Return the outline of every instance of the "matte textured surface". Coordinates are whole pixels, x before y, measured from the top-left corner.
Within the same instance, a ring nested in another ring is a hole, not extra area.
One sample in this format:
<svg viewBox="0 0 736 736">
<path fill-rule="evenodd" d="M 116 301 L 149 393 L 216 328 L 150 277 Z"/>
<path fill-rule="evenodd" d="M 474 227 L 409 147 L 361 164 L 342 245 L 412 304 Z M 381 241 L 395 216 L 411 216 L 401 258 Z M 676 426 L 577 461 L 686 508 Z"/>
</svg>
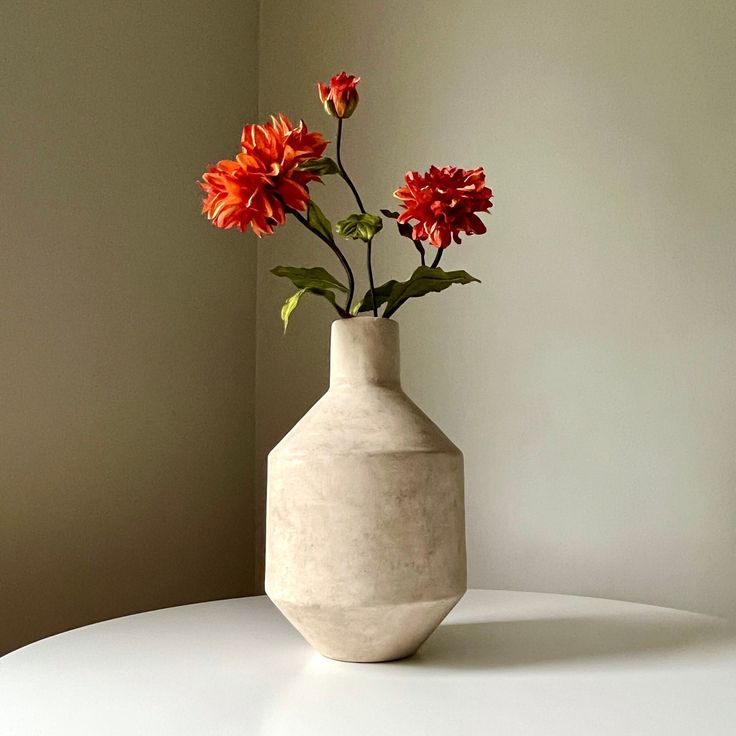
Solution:
<svg viewBox="0 0 736 736">
<path fill-rule="evenodd" d="M 736 643 L 733 630 L 717 619 L 673 610 L 614 601 L 547 594 L 470 590 L 414 658 L 390 664 L 348 664 L 327 660 L 314 652 L 265 597 L 199 604 L 123 618 L 63 634 L 32 645 L 0 660 L 0 732 L 5 736 L 205 736 L 327 736 L 428 735 L 578 736 L 732 736 L 736 719 Z"/>
<path fill-rule="evenodd" d="M 0 217 L 0 653 L 63 630 L 127 613 L 254 592 L 253 553 L 253 493 L 255 258 L 253 236 L 215 230 L 201 215 L 197 180 L 206 165 L 237 150 L 242 123 L 255 115 L 257 87 L 256 46 L 258 3 L 252 0 L 195 1 L 4 0 L 0 12 L 0 199 L 4 213 Z"/>
<path fill-rule="evenodd" d="M 560 0 L 495 0 L 368 2 L 361 0 L 269 0 L 262 5 L 261 116 L 283 109 L 335 140 L 334 122 L 322 110 L 314 85 L 342 69 L 361 76 L 359 106 L 344 127 L 343 161 L 370 211 L 398 206 L 392 195 L 405 171 L 436 164 L 485 165 L 496 197 L 486 236 L 448 247 L 442 266 L 466 269 L 484 283 L 458 287 L 408 303 L 395 315 L 402 327 L 404 388 L 465 453 L 469 581 L 472 586 L 598 595 L 723 614 L 736 611 L 736 206 L 736 42 L 736 3 L 731 0 Z M 322 300 L 303 301 L 284 340 L 278 337 L 280 307 L 288 292 L 267 271 L 276 264 L 324 265 L 341 276 L 330 250 L 292 222 L 259 251 L 258 467 L 268 452 L 326 387 L 329 308 Z M 376 283 L 407 277 L 418 263 L 416 250 L 387 222 L 374 243 Z M 333 179 L 313 192 L 325 214 L 335 222 L 356 209 L 348 191 Z M 344 247 L 357 270 L 365 261 L 364 245 L 347 240 Z"/>
<path fill-rule="evenodd" d="M 462 453 L 400 388 L 399 324 L 391 320 L 365 316 L 332 322 L 330 389 L 269 454 L 266 577 L 266 592 L 292 623 L 318 651 L 335 659 L 364 662 L 397 659 L 413 653 L 456 603 L 466 590 L 466 564 Z"/>
</svg>

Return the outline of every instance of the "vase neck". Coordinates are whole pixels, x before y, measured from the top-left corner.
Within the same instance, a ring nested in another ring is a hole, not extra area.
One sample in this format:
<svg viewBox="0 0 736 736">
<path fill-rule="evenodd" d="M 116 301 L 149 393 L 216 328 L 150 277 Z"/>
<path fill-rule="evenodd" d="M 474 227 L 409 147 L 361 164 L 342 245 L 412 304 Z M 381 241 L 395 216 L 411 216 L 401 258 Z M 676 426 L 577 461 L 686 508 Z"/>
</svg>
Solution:
<svg viewBox="0 0 736 736">
<path fill-rule="evenodd" d="M 398 323 L 390 319 L 369 317 L 357 317 L 337 320 L 332 324 L 330 362 L 330 385 L 377 385 L 400 386 L 399 336 Z"/>
</svg>

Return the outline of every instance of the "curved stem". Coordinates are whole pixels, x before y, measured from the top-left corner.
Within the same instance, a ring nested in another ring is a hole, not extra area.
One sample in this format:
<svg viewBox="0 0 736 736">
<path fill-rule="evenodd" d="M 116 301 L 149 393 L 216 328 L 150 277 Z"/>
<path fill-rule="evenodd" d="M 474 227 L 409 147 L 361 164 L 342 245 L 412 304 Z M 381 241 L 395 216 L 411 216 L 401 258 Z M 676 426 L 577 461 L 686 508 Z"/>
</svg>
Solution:
<svg viewBox="0 0 736 736">
<path fill-rule="evenodd" d="M 347 259 L 332 239 L 327 237 L 322 233 L 312 228 L 309 224 L 308 220 L 298 211 L 284 205 L 287 212 L 292 215 L 311 232 L 321 239 L 335 254 L 346 272 L 348 283 L 348 293 L 345 310 L 349 314 L 354 294 L 355 286 L 354 275 Z"/>
<path fill-rule="evenodd" d="M 420 255 L 421 265 L 424 266 L 426 265 L 425 256 L 425 250 L 421 242 L 417 239 L 412 239 L 416 248 Z"/>
<path fill-rule="evenodd" d="M 338 168 L 343 179 L 347 183 L 355 198 L 361 213 L 365 214 L 366 211 L 359 194 L 357 190 L 342 164 L 341 153 L 343 119 L 339 117 L 338 122 L 336 149 L 336 155 Z"/>
<path fill-rule="evenodd" d="M 385 309 L 382 318 L 389 318 L 394 315 L 397 310 L 408 300 L 404 299 L 396 303 L 391 310 Z"/>
<path fill-rule="evenodd" d="M 352 192 L 361 213 L 366 214 L 362 200 L 355 186 L 346 171 L 342 162 L 341 153 L 342 139 L 343 119 L 339 117 L 338 122 L 336 149 L 336 156 L 338 168 L 341 176 Z M 372 303 L 374 317 L 378 317 L 375 295 L 375 289 L 372 265 L 372 237 L 367 243 L 367 267 Z"/>
<path fill-rule="evenodd" d="M 392 316 L 408 299 L 403 299 L 396 303 L 391 310 L 385 309 L 383 316 L 384 318 L 388 318 Z M 431 265 L 431 268 L 436 268 L 440 261 L 444 252 L 444 248 L 438 248 L 437 253 Z"/>
<path fill-rule="evenodd" d="M 367 241 L 367 268 L 369 280 L 370 291 L 371 295 L 373 316 L 378 317 L 375 293 L 374 277 L 373 276 L 371 255 L 372 249 L 372 238 Z"/>
</svg>

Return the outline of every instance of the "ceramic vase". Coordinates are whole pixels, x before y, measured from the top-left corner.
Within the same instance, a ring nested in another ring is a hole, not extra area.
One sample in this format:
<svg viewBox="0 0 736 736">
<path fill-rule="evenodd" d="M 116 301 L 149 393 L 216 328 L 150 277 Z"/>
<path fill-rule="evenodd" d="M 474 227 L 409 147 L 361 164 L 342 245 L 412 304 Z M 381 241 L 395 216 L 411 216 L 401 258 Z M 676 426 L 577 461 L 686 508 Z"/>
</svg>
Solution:
<svg viewBox="0 0 736 736">
<path fill-rule="evenodd" d="M 266 592 L 283 614 L 317 651 L 332 659 L 355 662 L 372 662 L 398 659 L 414 654 L 466 591 L 463 454 L 401 390 L 399 363 L 399 325 L 389 318 L 357 317 L 332 323 L 329 390 L 268 455 L 266 558 Z"/>
</svg>

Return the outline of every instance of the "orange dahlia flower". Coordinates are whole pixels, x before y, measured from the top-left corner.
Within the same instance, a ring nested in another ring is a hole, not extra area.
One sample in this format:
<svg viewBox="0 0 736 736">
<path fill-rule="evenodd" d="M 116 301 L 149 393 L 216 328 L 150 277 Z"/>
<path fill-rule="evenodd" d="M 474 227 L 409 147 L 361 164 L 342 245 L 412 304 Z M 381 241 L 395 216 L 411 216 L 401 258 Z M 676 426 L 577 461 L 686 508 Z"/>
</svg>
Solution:
<svg viewBox="0 0 736 736">
<path fill-rule="evenodd" d="M 318 90 L 320 99 L 329 115 L 339 118 L 347 118 L 351 116 L 357 106 L 359 99 L 356 87 L 361 78 L 347 74 L 343 71 L 331 78 L 329 85 L 318 83 Z"/>
<path fill-rule="evenodd" d="M 446 248 L 453 242 L 460 244 L 460 232 L 469 235 L 486 233 L 486 228 L 476 213 L 490 211 L 492 190 L 485 186 L 485 174 L 482 167 L 469 170 L 453 167 L 431 167 L 423 176 L 415 171 L 405 174 L 405 185 L 393 193 L 401 202 L 404 210 L 398 217 L 399 224 L 414 221 L 412 235 L 415 240 L 427 240 L 436 248 Z"/>
<path fill-rule="evenodd" d="M 237 227 L 242 233 L 249 225 L 257 236 L 273 234 L 273 228 L 285 222 L 285 207 L 305 212 L 309 201 L 308 182 L 321 181 L 319 175 L 297 169 L 299 163 L 322 156 L 327 144 L 321 133 L 309 132 L 303 120 L 295 127 L 286 116 L 280 114 L 262 125 L 248 125 L 244 127 L 241 139 L 241 152 L 232 160 L 224 160 L 208 168 L 199 184 L 205 194 L 202 211 L 216 227 L 224 229 Z"/>
</svg>

